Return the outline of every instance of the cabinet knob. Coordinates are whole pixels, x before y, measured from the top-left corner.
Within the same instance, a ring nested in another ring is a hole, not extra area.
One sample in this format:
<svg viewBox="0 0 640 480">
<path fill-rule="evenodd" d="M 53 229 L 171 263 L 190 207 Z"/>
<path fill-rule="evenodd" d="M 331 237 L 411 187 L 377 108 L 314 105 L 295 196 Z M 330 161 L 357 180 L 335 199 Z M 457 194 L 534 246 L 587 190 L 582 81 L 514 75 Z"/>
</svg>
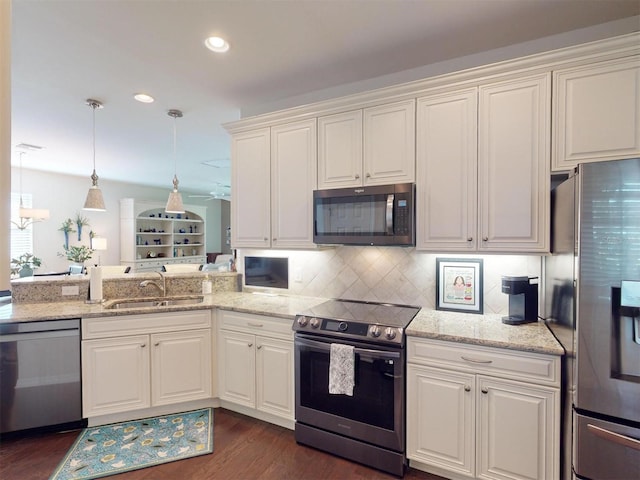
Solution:
<svg viewBox="0 0 640 480">
<path fill-rule="evenodd" d="M 484 236 L 486 237 L 483 237 L 483 241 L 485 241 L 485 242 L 489 240 L 488 237 Z"/>
<path fill-rule="evenodd" d="M 277 238 L 273 238 L 272 240 L 273 242 L 277 242 Z"/>
<path fill-rule="evenodd" d="M 471 391 L 471 387 L 469 385 L 465 385 L 464 390 L 467 392 Z"/>
<path fill-rule="evenodd" d="M 158 343 L 157 341 L 154 345 L 155 347 L 156 345 L 156 347 L 160 345 L 159 341 Z"/>
<path fill-rule="evenodd" d="M 253 345 L 253 343 L 249 343 L 248 346 L 248 347 L 252 347 Z"/>
<path fill-rule="evenodd" d="M 146 343 L 142 343 L 144 344 L 141 344 L 141 348 L 142 348 L 146 347 Z"/>
<path fill-rule="evenodd" d="M 366 173 L 366 178 L 370 178 L 371 176 L 371 174 L 370 173 Z"/>
<path fill-rule="evenodd" d="M 268 241 L 268 238 L 266 237 L 264 237 L 263 240 L 263 241 L 267 242 L 265 241 Z"/>
<path fill-rule="evenodd" d="M 257 348 L 258 350 L 262 348 L 262 345 L 258 345 Z"/>
<path fill-rule="evenodd" d="M 484 387 L 486 388 L 482 388 L 481 391 L 483 394 L 487 394 L 488 392 L 488 388 Z"/>
<path fill-rule="evenodd" d="M 467 240 L 469 242 L 473 241 L 473 237 L 468 237 Z"/>
<path fill-rule="evenodd" d="M 359 174 L 355 174 L 355 179 L 359 179 L 360 177 L 360 175 Z"/>
</svg>

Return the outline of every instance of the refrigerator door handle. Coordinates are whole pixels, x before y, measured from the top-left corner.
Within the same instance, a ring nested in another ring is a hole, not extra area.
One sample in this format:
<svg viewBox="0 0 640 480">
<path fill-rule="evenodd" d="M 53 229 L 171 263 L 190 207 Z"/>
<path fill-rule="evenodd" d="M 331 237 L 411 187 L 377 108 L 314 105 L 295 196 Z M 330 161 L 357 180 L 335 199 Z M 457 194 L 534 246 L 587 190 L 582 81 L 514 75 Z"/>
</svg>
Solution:
<svg viewBox="0 0 640 480">
<path fill-rule="evenodd" d="M 588 430 L 595 435 L 612 442 L 640 451 L 640 440 L 630 437 L 596 426 L 592 424 L 588 424 L 587 427 Z"/>
</svg>

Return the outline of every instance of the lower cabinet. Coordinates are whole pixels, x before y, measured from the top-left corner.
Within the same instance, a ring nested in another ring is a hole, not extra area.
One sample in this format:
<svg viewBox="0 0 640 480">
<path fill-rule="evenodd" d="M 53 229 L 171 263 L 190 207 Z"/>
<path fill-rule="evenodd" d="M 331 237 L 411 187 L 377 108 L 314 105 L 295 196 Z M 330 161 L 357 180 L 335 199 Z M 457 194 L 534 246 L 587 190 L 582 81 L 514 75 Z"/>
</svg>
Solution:
<svg viewBox="0 0 640 480">
<path fill-rule="evenodd" d="M 294 412 L 293 337 L 291 327 L 292 320 L 265 316 L 220 310 L 218 314 L 219 331 L 218 338 L 219 362 L 218 366 L 219 396 L 225 407 L 291 428 L 293 426 Z"/>
<path fill-rule="evenodd" d="M 88 418 L 146 408 L 212 398 L 212 352 L 211 311 L 206 311 L 179 312 L 83 319 L 82 362 L 83 402 L 83 416 Z"/>
<path fill-rule="evenodd" d="M 485 347 L 469 346 L 423 339 L 410 338 L 408 344 L 407 390 L 407 456 L 412 467 L 451 478 L 518 479 L 559 479 L 560 398 L 559 357 L 539 354 L 509 351 Z"/>
</svg>

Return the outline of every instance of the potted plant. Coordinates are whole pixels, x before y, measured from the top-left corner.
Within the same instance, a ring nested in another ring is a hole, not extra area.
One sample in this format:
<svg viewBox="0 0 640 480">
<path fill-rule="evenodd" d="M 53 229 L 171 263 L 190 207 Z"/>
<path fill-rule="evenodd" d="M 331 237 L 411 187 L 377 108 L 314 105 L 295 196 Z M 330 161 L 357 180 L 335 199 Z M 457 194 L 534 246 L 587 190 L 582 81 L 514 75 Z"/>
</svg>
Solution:
<svg viewBox="0 0 640 480">
<path fill-rule="evenodd" d="M 41 259 L 37 257 L 30 253 L 24 253 L 17 258 L 12 258 L 11 261 L 12 266 L 11 269 L 11 274 L 13 275 L 17 274 L 21 277 L 33 276 L 33 269 L 41 266 Z"/>
<path fill-rule="evenodd" d="M 69 260 L 77 264 L 83 265 L 86 260 L 90 259 L 94 251 L 90 248 L 86 246 L 83 245 L 79 246 L 64 246 L 64 253 L 59 253 L 58 256 L 65 256 Z"/>
</svg>

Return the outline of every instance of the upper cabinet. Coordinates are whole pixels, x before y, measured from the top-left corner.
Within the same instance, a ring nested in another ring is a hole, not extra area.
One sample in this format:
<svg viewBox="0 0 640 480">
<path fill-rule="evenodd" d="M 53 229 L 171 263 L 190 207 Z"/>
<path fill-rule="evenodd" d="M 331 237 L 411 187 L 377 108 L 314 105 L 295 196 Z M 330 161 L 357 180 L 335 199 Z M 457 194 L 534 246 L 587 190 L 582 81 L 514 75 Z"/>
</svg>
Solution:
<svg viewBox="0 0 640 480">
<path fill-rule="evenodd" d="M 548 222 L 549 218 L 550 80 L 549 73 L 491 83 L 459 91 L 423 97 L 418 100 L 417 145 L 417 248 L 423 250 L 450 251 L 547 252 L 549 248 Z"/>
<path fill-rule="evenodd" d="M 553 171 L 564 171 L 572 169 L 579 163 L 613 159 L 640 157 L 640 56 L 634 56 L 580 67 L 558 70 L 554 71 L 554 101 Z"/>
<path fill-rule="evenodd" d="M 233 248 L 309 248 L 314 247 L 313 238 L 312 192 L 316 187 L 316 160 L 317 136 L 316 119 L 311 119 L 232 135 L 232 183 L 233 199 L 231 203 L 232 233 L 231 243 Z"/>
<path fill-rule="evenodd" d="M 377 106 L 318 118 L 318 189 L 339 188 L 414 182 L 415 178 L 415 100 L 410 100 Z"/>
</svg>

